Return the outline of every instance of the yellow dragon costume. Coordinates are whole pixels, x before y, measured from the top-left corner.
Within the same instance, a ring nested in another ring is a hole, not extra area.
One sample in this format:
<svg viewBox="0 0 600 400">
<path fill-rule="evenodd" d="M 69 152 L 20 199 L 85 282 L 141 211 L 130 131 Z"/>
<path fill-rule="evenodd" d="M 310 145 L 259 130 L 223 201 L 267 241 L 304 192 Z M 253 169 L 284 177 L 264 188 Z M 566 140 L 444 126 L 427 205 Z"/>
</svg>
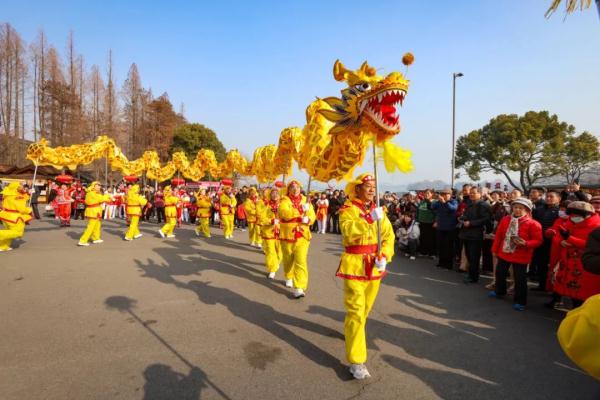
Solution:
<svg viewBox="0 0 600 400">
<path fill-rule="evenodd" d="M 24 191 L 18 182 L 13 182 L 3 189 L 2 194 L 3 198 L 2 205 L 2 209 L 0 212 L 0 216 L 4 229 L 0 231 L 0 252 L 13 250 L 10 246 L 14 239 L 21 238 L 24 234 L 26 223 L 32 219 L 31 215 L 32 209 L 27 206 L 28 195 Z"/>
<path fill-rule="evenodd" d="M 316 100 L 309 105 L 306 111 L 306 125 L 301 129 L 297 127 L 286 128 L 281 132 L 278 143 L 257 148 L 250 162 L 235 149 L 228 151 L 225 161 L 218 163 L 212 150 L 201 149 L 193 160 L 189 161 L 183 152 L 174 153 L 171 160 L 164 165 L 160 164 L 159 155 L 154 151 L 147 151 L 138 159 L 129 161 L 112 139 L 102 135 L 92 143 L 52 148 L 44 139 L 27 147 L 27 157 L 37 165 L 51 165 L 57 168 L 68 167 L 72 169 L 92 162 L 97 159 L 106 157 L 112 168 L 126 175 L 140 175 L 145 172 L 148 178 L 161 182 L 169 179 L 178 172 L 187 179 L 200 180 L 207 172 L 216 178 L 230 177 L 235 172 L 242 175 L 255 176 L 259 182 L 268 182 L 283 174 L 290 175 L 294 160 L 315 179 L 323 182 L 350 178 L 354 168 L 363 162 L 369 142 L 374 139 L 380 148 L 386 169 L 391 172 L 398 170 L 406 172 L 412 169 L 409 152 L 398 147 L 389 140 L 401 130 L 397 111 L 404 101 L 408 87 L 408 82 L 401 72 L 393 72 L 380 77 L 375 69 L 365 61 L 356 71 L 348 70 L 340 61 L 336 61 L 333 70 L 334 79 L 347 84 L 340 97 L 328 97 Z M 408 52 L 403 58 L 403 64 L 410 65 L 414 58 Z"/>
<path fill-rule="evenodd" d="M 147 204 L 147 200 L 144 196 L 139 194 L 139 187 L 137 184 L 131 186 L 128 191 L 126 201 L 127 201 L 126 210 L 127 215 L 130 220 L 130 224 L 125 236 L 125 240 L 130 241 L 141 237 L 142 235 L 139 230 L 139 220 L 142 215 L 143 207 Z"/>
<path fill-rule="evenodd" d="M 198 193 L 197 198 L 197 211 L 198 225 L 195 230 L 196 235 L 199 236 L 202 234 L 207 238 L 211 237 L 209 222 L 211 215 L 211 207 L 212 205 L 210 197 L 206 195 L 206 188 L 201 188 Z"/>
</svg>

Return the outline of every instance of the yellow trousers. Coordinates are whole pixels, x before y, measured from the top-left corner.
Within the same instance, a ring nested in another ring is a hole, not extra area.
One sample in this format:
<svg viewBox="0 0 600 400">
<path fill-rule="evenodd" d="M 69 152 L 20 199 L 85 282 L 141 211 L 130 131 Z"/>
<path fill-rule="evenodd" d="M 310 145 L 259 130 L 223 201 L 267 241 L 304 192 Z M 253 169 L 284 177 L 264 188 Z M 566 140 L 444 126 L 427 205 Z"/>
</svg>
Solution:
<svg viewBox="0 0 600 400">
<path fill-rule="evenodd" d="M 277 272 L 282 259 L 282 251 L 280 241 L 276 239 L 264 239 L 263 244 L 263 250 L 265 254 L 265 263 L 268 273 Z"/>
<path fill-rule="evenodd" d="M 347 312 L 344 323 L 346 353 L 348 362 L 354 364 L 363 364 L 367 361 L 366 328 L 367 318 L 372 308 L 380 286 L 380 280 L 363 281 L 358 280 L 344 279 L 344 302 Z"/>
<path fill-rule="evenodd" d="M 25 227 L 25 223 L 21 221 L 15 223 L 4 221 L 2 221 L 4 226 L 4 230 L 0 230 L 0 250 L 7 250 L 10 246 L 13 240 L 22 237 L 24 234 Z"/>
<path fill-rule="evenodd" d="M 207 217 L 200 217 L 198 218 L 199 222 L 198 226 L 196 227 L 196 231 L 197 233 L 201 233 L 206 237 L 211 237 L 211 235 L 209 225 L 209 218 Z"/>
<path fill-rule="evenodd" d="M 306 290 L 308 283 L 308 271 L 307 258 L 310 242 L 304 238 L 300 238 L 294 243 L 281 241 L 282 254 L 284 267 L 285 279 L 292 279 L 294 287 L 295 288 Z"/>
<path fill-rule="evenodd" d="M 249 233 L 249 239 L 251 243 L 253 243 L 262 244 L 263 240 L 261 234 L 261 230 L 260 225 L 259 225 L 255 223 L 250 223 L 249 221 L 248 225 Z"/>
<path fill-rule="evenodd" d="M 225 237 L 231 237 L 233 236 L 234 224 L 234 217 L 233 213 L 228 215 L 222 215 L 222 222 L 224 234 Z"/>
<path fill-rule="evenodd" d="M 177 217 L 166 217 L 166 221 L 165 225 L 161 228 L 161 231 L 166 235 L 173 235 L 174 230 L 176 226 L 177 221 Z"/>
<path fill-rule="evenodd" d="M 132 239 L 136 236 L 140 234 L 139 227 L 139 221 L 140 217 L 138 216 L 131 216 L 130 223 L 129 227 L 124 237 L 128 239 Z"/>
<path fill-rule="evenodd" d="M 87 243 L 90 239 L 93 241 L 101 239 L 101 219 L 88 219 L 87 227 L 84 232 L 79 241 L 81 243 Z"/>
</svg>

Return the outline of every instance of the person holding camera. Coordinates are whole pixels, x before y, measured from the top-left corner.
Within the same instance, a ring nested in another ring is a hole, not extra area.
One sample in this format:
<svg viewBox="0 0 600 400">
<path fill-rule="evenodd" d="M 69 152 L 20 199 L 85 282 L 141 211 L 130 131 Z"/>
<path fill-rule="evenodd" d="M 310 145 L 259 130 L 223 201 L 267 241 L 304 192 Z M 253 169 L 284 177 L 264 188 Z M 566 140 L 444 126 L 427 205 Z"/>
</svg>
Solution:
<svg viewBox="0 0 600 400">
<path fill-rule="evenodd" d="M 579 306 L 588 298 L 600 292 L 600 275 L 592 274 L 583 268 L 582 257 L 588 238 L 593 231 L 600 227 L 600 217 L 595 212 L 591 204 L 581 201 L 570 202 L 566 211 L 569 221 L 559 232 L 562 239 L 559 245 L 561 249 L 561 256 L 559 268 L 556 274 L 553 290 L 560 295 L 572 298 L 574 305 Z"/>
</svg>

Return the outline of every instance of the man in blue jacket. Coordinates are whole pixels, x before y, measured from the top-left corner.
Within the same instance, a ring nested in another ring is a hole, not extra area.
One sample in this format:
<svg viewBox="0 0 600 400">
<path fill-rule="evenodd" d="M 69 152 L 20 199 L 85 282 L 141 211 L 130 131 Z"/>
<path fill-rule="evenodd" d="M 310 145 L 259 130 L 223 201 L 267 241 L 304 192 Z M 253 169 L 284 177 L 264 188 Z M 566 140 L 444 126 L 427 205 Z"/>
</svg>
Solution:
<svg viewBox="0 0 600 400">
<path fill-rule="evenodd" d="M 456 238 L 456 231 L 457 219 L 456 214 L 458 207 L 458 201 L 452 198 L 452 189 L 444 189 L 439 192 L 438 201 L 432 203 L 431 208 L 435 214 L 435 222 L 434 226 L 436 230 L 437 247 L 439 260 L 437 267 L 452 269 L 454 258 L 454 246 Z"/>
</svg>

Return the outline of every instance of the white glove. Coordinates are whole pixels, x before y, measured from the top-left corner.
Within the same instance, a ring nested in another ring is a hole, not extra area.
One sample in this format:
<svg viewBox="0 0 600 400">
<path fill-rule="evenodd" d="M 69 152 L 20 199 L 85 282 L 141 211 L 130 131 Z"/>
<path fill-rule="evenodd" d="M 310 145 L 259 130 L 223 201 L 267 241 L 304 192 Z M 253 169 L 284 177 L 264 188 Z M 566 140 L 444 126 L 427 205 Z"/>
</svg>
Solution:
<svg viewBox="0 0 600 400">
<path fill-rule="evenodd" d="M 378 221 L 382 220 L 384 215 L 384 211 L 382 207 L 378 207 L 374 209 L 373 210 L 370 214 L 373 221 Z"/>
<path fill-rule="evenodd" d="M 279 219 L 275 218 L 274 220 L 273 218 L 273 225 L 279 225 L 280 222 Z"/>
<path fill-rule="evenodd" d="M 303 212 L 307 212 L 308 211 L 310 207 L 308 203 L 304 203 L 302 206 L 302 208 Z"/>
<path fill-rule="evenodd" d="M 308 216 L 304 216 L 302 219 L 302 223 L 305 224 L 309 224 L 310 220 Z"/>
<path fill-rule="evenodd" d="M 377 269 L 381 272 L 385 271 L 387 262 L 386 257 L 385 257 L 381 256 L 383 257 L 377 258 L 375 260 L 375 265 Z"/>
</svg>

